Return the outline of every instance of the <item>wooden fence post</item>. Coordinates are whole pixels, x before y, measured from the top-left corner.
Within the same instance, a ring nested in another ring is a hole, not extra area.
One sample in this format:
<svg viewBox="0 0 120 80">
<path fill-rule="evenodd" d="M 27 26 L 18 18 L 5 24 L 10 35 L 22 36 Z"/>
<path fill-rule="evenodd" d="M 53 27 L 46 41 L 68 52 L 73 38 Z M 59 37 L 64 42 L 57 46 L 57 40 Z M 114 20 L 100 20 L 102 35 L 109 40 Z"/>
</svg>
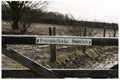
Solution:
<svg viewBox="0 0 120 80">
<path fill-rule="evenodd" d="M 82 51 L 85 55 L 86 53 L 86 48 L 87 47 L 83 46 L 83 51 Z M 84 29 L 84 36 L 86 36 L 86 26 Z"/>
<path fill-rule="evenodd" d="M 86 26 L 84 29 L 84 36 L 86 36 Z"/>
<path fill-rule="evenodd" d="M 53 60 L 55 63 L 56 59 L 56 44 L 53 44 Z M 53 36 L 56 36 L 56 29 L 57 28 L 53 27 Z"/>
<path fill-rule="evenodd" d="M 51 44 L 50 45 L 50 54 L 51 58 L 50 56 L 51 59 L 49 60 L 53 61 L 52 55 L 53 51 L 53 48 Z M 52 36 L 52 29 L 53 28 L 49 27 L 49 36 Z"/>
<path fill-rule="evenodd" d="M 50 50 L 51 58 L 51 62 L 55 62 L 56 60 L 56 45 L 54 44 L 50 44 Z M 54 26 L 53 29 L 50 27 L 49 28 L 49 35 L 51 36 L 55 36 L 56 34 L 56 28 Z"/>
<path fill-rule="evenodd" d="M 116 28 L 114 28 L 114 32 L 113 37 L 116 37 Z"/>
<path fill-rule="evenodd" d="M 81 35 L 82 31 L 83 30 L 79 29 L 79 36 L 83 36 Z"/>
<path fill-rule="evenodd" d="M 103 37 L 105 37 L 106 32 L 106 28 L 104 27 L 103 33 Z"/>
</svg>

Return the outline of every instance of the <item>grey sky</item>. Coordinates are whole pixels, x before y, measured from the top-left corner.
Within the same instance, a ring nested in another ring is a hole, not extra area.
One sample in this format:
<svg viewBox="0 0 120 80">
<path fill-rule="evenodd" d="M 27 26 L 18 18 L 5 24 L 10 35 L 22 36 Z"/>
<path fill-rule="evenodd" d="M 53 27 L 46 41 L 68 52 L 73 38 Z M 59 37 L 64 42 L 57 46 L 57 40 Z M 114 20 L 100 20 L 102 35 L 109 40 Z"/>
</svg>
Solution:
<svg viewBox="0 0 120 80">
<path fill-rule="evenodd" d="M 81 20 L 93 21 L 108 22 L 113 22 L 117 23 L 118 21 L 118 0 L 52 0 L 52 1 L 49 5 L 47 9 L 48 11 L 57 12 L 65 14 L 71 14 L 76 18 L 74 19 Z"/>
</svg>

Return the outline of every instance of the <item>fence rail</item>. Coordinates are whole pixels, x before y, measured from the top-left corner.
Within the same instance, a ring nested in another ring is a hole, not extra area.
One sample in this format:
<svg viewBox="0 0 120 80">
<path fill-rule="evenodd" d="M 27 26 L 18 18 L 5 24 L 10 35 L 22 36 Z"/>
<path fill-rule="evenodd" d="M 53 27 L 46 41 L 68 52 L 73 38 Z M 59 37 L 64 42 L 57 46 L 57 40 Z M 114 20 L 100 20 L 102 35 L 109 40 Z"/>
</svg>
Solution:
<svg viewBox="0 0 120 80">
<path fill-rule="evenodd" d="M 64 36 L 35 36 L 25 35 L 27 36 L 19 35 L 14 36 L 16 35 L 3 35 L 2 38 L 2 44 L 36 44 L 36 38 L 39 38 L 37 37 L 42 38 L 53 38 L 53 39 L 57 38 L 61 38 L 64 39 L 62 38 L 67 39 L 91 39 L 92 41 L 92 45 L 96 45 L 107 46 L 118 46 L 118 38 L 112 37 L 109 38 L 105 37 L 107 38 L 103 37 L 98 37 L 100 38 L 94 37 L 81 37 L 67 36 L 62 37 Z M 65 43 L 64 45 L 66 45 Z"/>
<path fill-rule="evenodd" d="M 59 69 L 54 70 L 56 69 L 50 69 L 51 71 L 60 75 L 64 77 L 62 78 L 66 77 L 70 77 L 83 78 L 118 78 L 118 70 L 117 69 L 103 70 L 82 70 L 72 69 L 74 70 L 70 69 L 61 69 L 63 70 Z M 2 78 L 10 78 L 8 77 L 16 78 L 20 78 L 18 77 L 23 78 L 44 78 L 44 77 L 39 75 L 31 70 L 7 70 L 6 69 L 2 70 L 3 74 L 2 73 Z"/>
</svg>

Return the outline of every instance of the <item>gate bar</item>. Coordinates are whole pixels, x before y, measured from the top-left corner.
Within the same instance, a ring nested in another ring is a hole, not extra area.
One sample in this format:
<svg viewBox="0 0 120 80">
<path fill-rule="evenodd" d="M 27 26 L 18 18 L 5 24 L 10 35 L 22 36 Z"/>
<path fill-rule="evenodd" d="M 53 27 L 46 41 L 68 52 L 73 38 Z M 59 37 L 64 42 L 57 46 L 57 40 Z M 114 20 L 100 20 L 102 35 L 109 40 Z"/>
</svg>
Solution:
<svg viewBox="0 0 120 80">
<path fill-rule="evenodd" d="M 58 78 L 63 77 L 57 74 L 52 71 L 49 70 L 40 64 L 39 64 L 35 62 L 29 58 L 12 50 L 8 50 L 4 47 L 2 47 L 2 53 L 7 56 L 14 60 L 27 67 L 35 72 L 40 75 L 44 77 L 53 78 L 55 78 L 60 77 Z"/>
<path fill-rule="evenodd" d="M 106 38 L 102 37 L 87 37 L 73 36 L 39 36 L 35 35 L 37 36 L 29 35 L 2 35 L 2 44 L 36 44 L 36 37 L 42 37 L 57 38 L 63 38 L 67 39 L 67 38 L 82 39 L 92 39 L 92 45 L 96 45 L 97 47 L 97 45 L 106 46 L 118 46 L 118 38 L 116 37 L 104 37 Z M 64 45 L 66 45 L 65 43 Z"/>
<path fill-rule="evenodd" d="M 80 78 L 118 78 L 118 69 L 103 70 L 74 70 L 76 69 L 71 70 L 67 69 L 69 70 L 65 69 L 66 70 L 62 69 L 63 70 L 59 69 L 55 70 L 53 69 L 49 69 L 52 71 L 58 74 L 63 76 L 64 77 L 69 77 L 73 78 L 71 77 Z M 17 69 L 13 70 L 8 70 L 4 69 L 3 71 L 2 69 L 2 78 L 44 78 L 42 77 L 36 73 L 31 70 L 15 70 Z"/>
</svg>

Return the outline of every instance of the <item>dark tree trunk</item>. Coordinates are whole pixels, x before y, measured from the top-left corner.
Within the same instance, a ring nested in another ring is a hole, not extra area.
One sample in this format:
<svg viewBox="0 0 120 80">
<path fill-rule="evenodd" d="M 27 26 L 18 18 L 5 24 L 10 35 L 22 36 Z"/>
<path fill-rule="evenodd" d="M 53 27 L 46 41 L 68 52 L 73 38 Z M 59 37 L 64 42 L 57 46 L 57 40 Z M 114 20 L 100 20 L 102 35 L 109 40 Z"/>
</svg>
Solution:
<svg viewBox="0 0 120 80">
<path fill-rule="evenodd" d="M 12 29 L 15 30 L 19 30 L 19 26 L 18 21 L 19 20 L 15 19 L 13 21 Z"/>
</svg>

